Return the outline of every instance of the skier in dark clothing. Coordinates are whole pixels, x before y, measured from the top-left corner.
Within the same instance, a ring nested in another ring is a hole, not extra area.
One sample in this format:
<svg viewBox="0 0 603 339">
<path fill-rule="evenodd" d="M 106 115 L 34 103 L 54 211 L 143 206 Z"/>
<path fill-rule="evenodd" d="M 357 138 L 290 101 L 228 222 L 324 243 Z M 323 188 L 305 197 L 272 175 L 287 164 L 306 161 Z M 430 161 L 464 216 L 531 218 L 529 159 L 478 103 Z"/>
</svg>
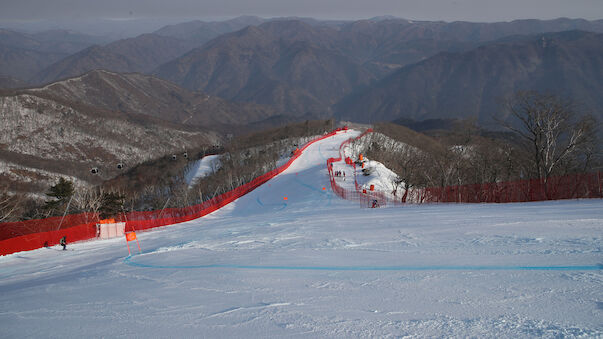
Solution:
<svg viewBox="0 0 603 339">
<path fill-rule="evenodd" d="M 60 245 L 63 246 L 63 250 L 66 250 L 66 236 L 63 236 L 60 240 Z"/>
</svg>

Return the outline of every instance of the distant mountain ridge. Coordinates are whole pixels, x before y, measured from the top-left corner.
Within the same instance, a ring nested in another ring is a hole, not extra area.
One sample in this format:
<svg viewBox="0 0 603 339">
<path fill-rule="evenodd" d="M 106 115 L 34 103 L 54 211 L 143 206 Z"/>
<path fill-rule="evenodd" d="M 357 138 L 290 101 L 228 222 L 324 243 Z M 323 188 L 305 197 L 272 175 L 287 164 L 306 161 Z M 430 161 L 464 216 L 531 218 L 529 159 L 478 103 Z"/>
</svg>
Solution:
<svg viewBox="0 0 603 339">
<path fill-rule="evenodd" d="M 331 105 L 359 88 L 370 87 L 373 82 L 401 67 L 419 62 L 442 52 L 466 52 L 490 41 L 511 35 L 557 31 L 578 27 L 603 32 L 603 21 L 593 21 L 566 19 L 544 21 L 536 20 L 522 20 L 501 23 L 433 22 L 417 22 L 401 19 L 384 18 L 383 20 L 363 20 L 332 25 L 319 26 L 293 20 L 266 22 L 258 26 L 250 26 L 238 31 L 223 35 L 188 53 L 157 68 L 153 73 L 192 90 L 200 90 L 232 100 L 265 104 L 289 114 L 311 113 L 325 116 L 332 114 Z"/>
<path fill-rule="evenodd" d="M 34 34 L 30 34 L 12 31 L 0 28 L 0 76 L 8 76 L 18 79 L 24 83 L 41 70 L 57 61 L 92 45 L 107 42 L 103 38 L 81 34 L 64 30 L 58 30 L 46 31 Z"/>
<path fill-rule="evenodd" d="M 193 92 L 180 87 L 168 81 L 138 73 L 117 73 L 104 70 L 95 70 L 80 76 L 53 83 L 40 88 L 26 89 L 21 92 L 44 96 L 48 98 L 80 103 L 113 111 L 144 115 L 183 125 L 198 126 L 235 125 L 261 121 L 276 114 L 272 108 L 251 104 L 242 104 L 232 103 L 217 97 L 198 92 Z"/>
<path fill-rule="evenodd" d="M 242 17 L 222 22 L 214 22 L 208 23 L 200 21 L 196 21 L 164 27 L 152 33 L 142 34 L 136 37 L 118 40 L 105 45 L 93 45 L 72 55 L 66 56 L 55 63 L 51 63 L 43 69 L 30 76 L 32 84 L 44 84 L 71 77 L 78 76 L 90 71 L 102 69 L 111 71 L 128 73 L 135 72 L 148 73 L 163 63 L 167 62 L 208 41 L 222 34 L 234 31 L 252 24 L 260 24 L 264 19 L 253 17 Z"/>
<path fill-rule="evenodd" d="M 0 76 L 0 88 L 14 88 L 25 87 L 26 83 L 19 79 L 14 78 L 10 76 Z"/>
<path fill-rule="evenodd" d="M 260 103 L 273 106 L 281 111 L 296 115 L 310 113 L 324 113 L 325 107 L 354 87 L 367 84 L 374 79 L 372 75 L 348 57 L 332 48 L 329 36 L 337 33 L 332 28 L 314 27 L 299 21 L 274 21 L 257 26 L 250 26 L 242 30 L 219 37 L 175 60 L 161 66 L 154 72 L 157 76 L 173 81 L 193 90 L 202 90 L 231 100 Z"/>
<path fill-rule="evenodd" d="M 603 94 L 603 34 L 577 31 L 533 35 L 528 38 L 524 36 L 503 39 L 463 53 L 442 53 L 418 63 L 404 67 L 370 87 L 351 94 L 335 106 L 337 117 L 361 122 L 390 121 L 401 118 L 420 120 L 440 118 L 477 118 L 481 124 L 491 124 L 495 115 L 502 119 L 503 104 L 508 97 L 519 90 L 536 90 L 553 93 L 572 99 L 602 118 Z"/>
<path fill-rule="evenodd" d="M 236 102 L 240 109 L 217 103 L 212 107 L 222 113 L 220 123 L 235 120 L 249 122 L 278 115 L 294 117 L 330 117 L 348 101 L 351 93 L 364 93 L 405 67 L 420 65 L 443 52 L 469 58 L 479 47 L 508 42 L 518 43 L 528 35 L 579 29 L 594 32 L 603 32 L 603 20 L 589 21 L 580 19 L 530 20 L 490 23 L 415 21 L 389 17 L 378 17 L 366 20 L 348 21 L 323 21 L 305 18 L 278 18 L 266 19 L 247 16 L 221 22 L 206 22 L 196 21 L 164 27 L 153 33 L 100 45 L 93 45 L 59 60 L 63 54 L 52 54 L 38 41 L 65 41 L 73 44 L 86 43 L 90 38 L 64 31 L 54 31 L 36 35 L 13 34 L 0 29 L 0 62 L 0 74 L 18 81 L 5 81 L 6 86 L 13 86 L 21 80 L 40 85 L 80 76 L 94 70 L 106 70 L 119 73 L 147 73 L 172 82 L 193 92 L 198 92 Z M 444 105 L 453 115 L 474 115 L 471 107 Z M 427 101 L 412 109 L 419 116 L 432 109 Z M 171 106 L 183 108 L 183 114 L 197 111 L 176 102 Z M 120 99 L 115 101 L 132 109 L 136 105 Z M 225 111 L 246 112 L 235 119 Z M 388 96 L 380 99 L 393 105 L 395 99 Z M 455 75 L 472 82 L 463 71 Z M 580 60 L 573 59 L 566 62 L 578 62 L 573 67 L 581 68 Z M 598 101 L 586 98 L 591 106 Z M 513 72 L 520 69 L 506 68 L 506 72 Z M 492 61 L 503 61 L 492 55 Z M 467 86 L 483 86 L 483 82 Z M 430 79 L 416 79 L 427 83 Z M 190 94 L 179 94 L 191 99 Z M 494 109 L 489 105 L 482 110 Z M 433 88 L 442 87 L 438 82 Z M 158 102 L 159 108 L 166 105 Z"/>
<path fill-rule="evenodd" d="M 251 25 L 259 25 L 267 20 L 254 16 L 241 16 L 230 20 L 211 22 L 206 22 L 198 20 L 163 27 L 153 33 L 161 36 L 165 36 L 193 42 L 199 46 L 223 34 L 239 30 Z"/>
<path fill-rule="evenodd" d="M 80 75 L 92 70 L 103 69 L 118 72 L 148 72 L 161 64 L 181 55 L 193 47 L 191 43 L 172 38 L 151 34 L 144 34 L 134 38 L 119 40 L 104 46 L 95 45 L 63 59 L 41 71 L 30 81 L 35 84 L 43 84 Z"/>
</svg>

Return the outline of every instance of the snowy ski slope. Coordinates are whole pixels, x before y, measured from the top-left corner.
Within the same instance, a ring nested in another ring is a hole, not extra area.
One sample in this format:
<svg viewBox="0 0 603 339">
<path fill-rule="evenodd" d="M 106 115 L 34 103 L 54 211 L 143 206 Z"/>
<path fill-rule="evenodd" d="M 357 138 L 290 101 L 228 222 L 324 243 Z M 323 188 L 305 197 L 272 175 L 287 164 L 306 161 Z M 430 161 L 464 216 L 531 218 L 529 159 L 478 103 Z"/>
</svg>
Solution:
<svg viewBox="0 0 603 339">
<path fill-rule="evenodd" d="M 603 333 L 603 255 L 601 249 L 603 234 L 603 200 L 561 201 L 518 204 L 455 204 L 423 205 L 361 210 L 356 203 L 341 200 L 331 192 L 325 164 L 328 157 L 336 156 L 341 142 L 358 133 L 350 130 L 314 144 L 285 172 L 232 204 L 204 218 L 139 234 L 143 254 L 128 257 L 124 238 L 71 244 L 66 252 L 54 247 L 0 257 L 0 338 L 167 337 L 245 338 L 254 337 L 352 338 L 359 337 L 601 337 Z"/>
</svg>

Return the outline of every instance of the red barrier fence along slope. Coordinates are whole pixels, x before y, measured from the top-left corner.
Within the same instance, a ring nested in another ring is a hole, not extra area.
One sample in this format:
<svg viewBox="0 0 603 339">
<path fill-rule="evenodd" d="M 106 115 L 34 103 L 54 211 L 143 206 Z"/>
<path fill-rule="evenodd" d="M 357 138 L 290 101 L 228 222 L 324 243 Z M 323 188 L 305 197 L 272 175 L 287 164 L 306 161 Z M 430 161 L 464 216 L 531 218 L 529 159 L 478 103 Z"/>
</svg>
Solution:
<svg viewBox="0 0 603 339">
<path fill-rule="evenodd" d="M 357 182 L 356 177 L 356 164 L 351 158 L 343 158 L 343 148 L 349 145 L 352 141 L 357 140 L 372 132 L 372 129 L 368 129 L 355 138 L 351 138 L 345 141 L 340 145 L 339 152 L 339 157 L 327 159 L 327 168 L 329 175 L 331 188 L 333 192 L 343 199 L 357 201 L 361 207 L 372 207 L 372 200 L 377 200 L 381 206 L 386 204 L 387 200 L 384 194 L 380 192 L 370 191 L 365 193 L 360 191 L 360 187 Z M 354 177 L 354 190 L 344 188 L 337 184 L 335 172 L 333 168 L 333 164 L 344 160 L 346 165 L 352 166 Z"/>
<path fill-rule="evenodd" d="M 545 179 L 533 179 L 510 182 L 489 183 L 441 187 L 434 187 L 418 190 L 415 195 L 418 202 L 498 203 L 523 202 L 551 200 L 591 198 L 603 198 L 603 178 L 601 172 L 593 173 L 573 174 Z"/>
<path fill-rule="evenodd" d="M 603 184 L 601 172 L 596 173 L 578 174 L 549 178 L 545 181 L 540 179 L 444 187 L 419 188 L 410 190 L 401 199 L 390 199 L 383 192 L 370 191 L 362 192 L 356 180 L 355 162 L 347 159 L 346 163 L 354 169 L 354 189 L 345 189 L 337 184 L 333 169 L 333 163 L 342 161 L 342 150 L 354 139 L 350 138 L 341 144 L 338 158 L 330 158 L 326 161 L 332 191 L 343 199 L 358 201 L 362 207 L 371 207 L 372 201 L 377 200 L 380 206 L 388 205 L 401 205 L 407 202 L 418 203 L 454 202 L 459 203 L 497 203 L 584 198 L 603 198 Z M 61 237 L 66 236 L 68 242 L 92 239 L 97 237 L 96 224 L 99 220 L 99 215 L 92 213 L 79 214 L 36 220 L 0 224 L 0 255 L 35 249 L 58 244 Z M 169 208 L 162 210 L 138 212 L 134 211 L 118 217 L 116 221 L 120 222 L 125 221 L 127 231 L 148 229 L 192 220 L 206 215 L 215 211 L 248 193 L 284 171 L 313 143 L 328 138 L 347 128 L 341 128 L 311 141 L 301 148 L 283 165 L 255 179 L 250 182 L 200 204 L 181 208 Z M 369 129 L 355 139 L 358 139 L 373 131 Z"/>
<path fill-rule="evenodd" d="M 96 225 L 99 221 L 99 215 L 91 213 L 83 213 L 75 215 L 68 215 L 61 221 L 61 217 L 56 217 L 44 219 L 0 224 L 0 255 L 35 249 L 58 244 L 61 237 L 66 236 L 68 242 L 87 240 L 97 238 Z M 284 171 L 312 144 L 332 136 L 338 132 L 348 129 L 344 126 L 309 142 L 301 148 L 283 165 L 256 178 L 250 182 L 200 204 L 181 208 L 167 208 L 162 210 L 148 211 L 138 211 L 130 212 L 115 218 L 119 222 L 126 221 L 126 231 L 143 230 L 184 222 L 199 218 L 215 211 L 248 193 Z"/>
<path fill-rule="evenodd" d="M 353 168 L 355 175 L 356 163 L 350 158 L 343 159 L 343 148 L 356 139 L 360 139 L 373 130 L 369 129 L 354 139 L 349 139 L 341 144 L 339 158 L 328 158 L 327 163 L 327 168 L 329 172 L 332 190 L 343 199 L 358 201 L 362 207 L 371 207 L 374 200 L 378 201 L 379 206 L 389 205 L 401 205 L 407 203 L 504 203 L 586 198 L 603 198 L 603 184 L 601 172 L 593 173 L 574 174 L 544 179 L 534 179 L 506 182 L 475 184 L 441 187 L 414 188 L 404 193 L 402 197 L 395 199 L 381 192 L 361 190 L 354 175 L 355 189 L 345 189 L 337 184 L 332 164 L 345 159 L 345 163 Z"/>
</svg>

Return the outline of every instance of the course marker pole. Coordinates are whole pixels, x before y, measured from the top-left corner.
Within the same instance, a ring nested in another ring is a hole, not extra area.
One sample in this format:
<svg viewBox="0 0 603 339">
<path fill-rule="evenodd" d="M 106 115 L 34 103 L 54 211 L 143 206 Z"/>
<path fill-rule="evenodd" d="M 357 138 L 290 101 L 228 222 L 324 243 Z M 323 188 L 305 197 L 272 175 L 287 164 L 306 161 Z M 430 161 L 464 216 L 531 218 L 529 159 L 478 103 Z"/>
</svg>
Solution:
<svg viewBox="0 0 603 339">
<path fill-rule="evenodd" d="M 130 247 L 129 246 L 129 242 L 135 240 L 138 246 L 140 254 L 142 252 L 141 249 L 140 245 L 135 232 L 128 232 L 130 233 L 126 233 L 126 241 L 129 255 L 131 255 Z"/>
</svg>

